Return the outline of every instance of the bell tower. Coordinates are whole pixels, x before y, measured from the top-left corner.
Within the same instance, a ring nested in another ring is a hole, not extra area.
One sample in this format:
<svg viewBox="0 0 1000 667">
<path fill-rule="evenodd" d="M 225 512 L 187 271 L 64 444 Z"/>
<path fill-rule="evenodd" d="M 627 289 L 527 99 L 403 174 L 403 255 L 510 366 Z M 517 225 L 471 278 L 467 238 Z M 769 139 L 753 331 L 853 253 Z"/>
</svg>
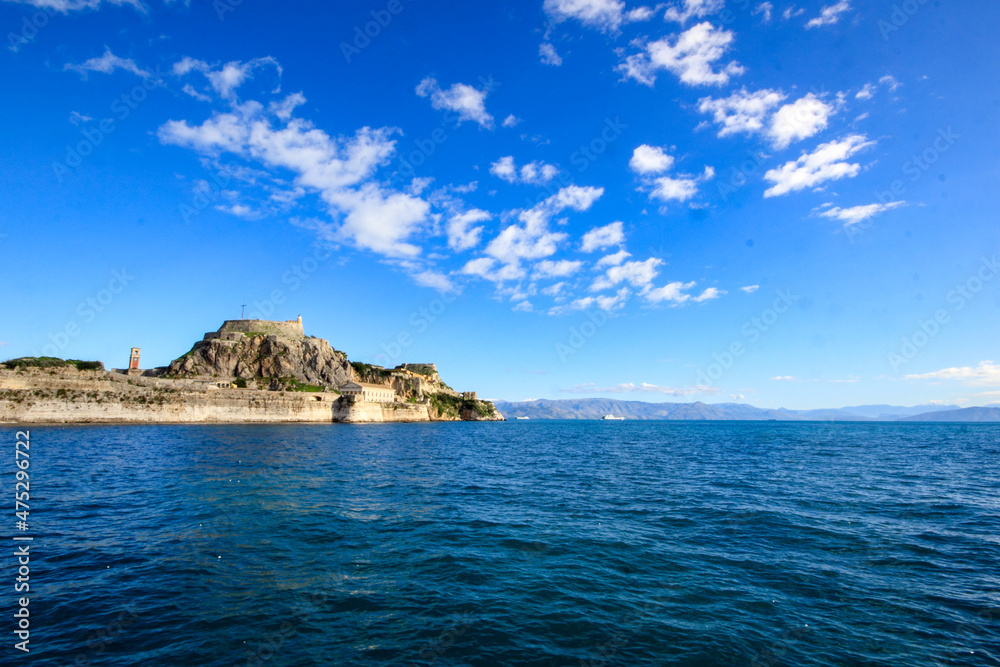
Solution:
<svg viewBox="0 0 1000 667">
<path fill-rule="evenodd" d="M 140 367 L 140 348 L 132 348 L 131 350 L 129 366 L 129 370 L 138 370 Z"/>
</svg>

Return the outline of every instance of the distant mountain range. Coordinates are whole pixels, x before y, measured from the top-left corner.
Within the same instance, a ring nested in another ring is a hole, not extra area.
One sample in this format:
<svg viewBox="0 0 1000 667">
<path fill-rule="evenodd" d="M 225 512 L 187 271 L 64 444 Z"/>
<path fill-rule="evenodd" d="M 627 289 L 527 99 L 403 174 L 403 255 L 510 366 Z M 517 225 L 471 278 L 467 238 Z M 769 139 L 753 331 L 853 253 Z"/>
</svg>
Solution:
<svg viewBox="0 0 1000 667">
<path fill-rule="evenodd" d="M 832 409 L 806 410 L 764 409 L 744 404 L 728 403 L 721 404 L 691 403 L 651 403 L 600 398 L 586 399 L 539 400 L 518 402 L 493 401 L 497 408 L 506 418 L 526 417 L 533 419 L 564 419 L 577 420 L 598 419 L 607 414 L 635 420 L 708 420 L 844 421 L 985 422 L 1000 421 L 1000 408 L 991 407 L 962 409 L 955 405 L 948 406 L 928 405 L 905 407 L 886 405 L 866 405 Z"/>
</svg>

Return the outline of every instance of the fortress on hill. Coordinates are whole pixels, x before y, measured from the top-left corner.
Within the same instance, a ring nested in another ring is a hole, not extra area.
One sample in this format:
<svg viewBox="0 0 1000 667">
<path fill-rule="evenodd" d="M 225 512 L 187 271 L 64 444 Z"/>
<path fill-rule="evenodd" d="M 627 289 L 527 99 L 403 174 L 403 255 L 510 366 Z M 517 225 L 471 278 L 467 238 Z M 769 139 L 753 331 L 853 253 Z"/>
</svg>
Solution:
<svg viewBox="0 0 1000 667">
<path fill-rule="evenodd" d="M 82 370 L 58 360 L 46 360 L 44 373 L 38 360 L 13 360 L 0 367 L 0 422 L 39 423 L 139 422 L 374 422 L 407 421 L 503 421 L 492 402 L 478 400 L 476 391 L 458 392 L 443 382 L 434 363 L 408 363 L 391 369 L 350 361 L 344 353 L 333 348 L 327 340 L 306 335 L 301 316 L 292 321 L 226 320 L 217 331 L 206 333 L 191 349 L 165 367 L 142 370 L 139 347 L 131 349 L 127 370 Z M 53 367 L 52 361 L 67 364 Z"/>
</svg>

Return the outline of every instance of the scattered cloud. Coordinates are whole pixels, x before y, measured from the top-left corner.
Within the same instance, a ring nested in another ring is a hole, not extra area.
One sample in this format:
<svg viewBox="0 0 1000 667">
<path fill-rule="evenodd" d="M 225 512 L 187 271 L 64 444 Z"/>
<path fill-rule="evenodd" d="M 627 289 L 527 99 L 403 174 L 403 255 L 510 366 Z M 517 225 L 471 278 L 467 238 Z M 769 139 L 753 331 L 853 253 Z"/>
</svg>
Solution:
<svg viewBox="0 0 1000 667">
<path fill-rule="evenodd" d="M 536 161 L 524 165 L 518 170 L 513 156 L 505 156 L 492 164 L 490 170 L 491 174 L 511 184 L 519 183 L 526 184 L 545 184 L 552 180 L 560 172 L 557 166 Z"/>
<path fill-rule="evenodd" d="M 731 47 L 735 37 L 734 33 L 714 26 L 707 21 L 696 25 L 679 35 L 672 41 L 668 38 L 647 43 L 641 52 L 628 56 L 618 69 L 626 79 L 630 78 L 649 86 L 654 86 L 657 70 L 670 71 L 679 77 L 681 82 L 692 86 L 723 85 L 729 82 L 731 76 L 736 76 L 744 73 L 744 68 L 734 60 L 717 70 L 715 67 Z"/>
<path fill-rule="evenodd" d="M 566 233 L 549 231 L 548 224 L 552 217 L 567 209 L 579 212 L 588 210 L 604 193 L 604 188 L 574 186 L 564 187 L 556 193 L 532 208 L 521 211 L 518 215 L 518 224 L 510 225 L 500 232 L 488 245 L 485 252 L 489 256 L 512 268 L 503 274 L 498 274 L 490 269 L 492 275 L 510 275 L 518 273 L 517 269 L 521 260 L 531 260 L 547 258 L 556 252 L 560 243 L 567 237 Z"/>
<path fill-rule="evenodd" d="M 653 10 L 648 7 L 639 7 L 626 12 L 624 3 L 616 0 L 545 0 L 543 8 L 553 23 L 559 23 L 570 19 L 579 21 L 583 25 L 608 33 L 616 33 L 623 23 L 646 21 L 653 17 Z"/>
<path fill-rule="evenodd" d="M 592 229 L 585 234 L 582 239 L 581 251 L 588 253 L 607 248 L 612 246 L 621 244 L 624 240 L 623 222 L 618 221 L 605 226 Z"/>
<path fill-rule="evenodd" d="M 69 63 L 64 66 L 65 71 L 74 71 L 80 74 L 82 78 L 86 79 L 89 72 L 94 72 L 110 74 L 119 69 L 129 72 L 142 78 L 150 78 L 154 75 L 139 67 L 134 60 L 121 58 L 115 55 L 107 46 L 102 56 L 89 59 L 80 65 Z"/>
<path fill-rule="evenodd" d="M 458 113 L 458 122 L 473 121 L 479 124 L 483 129 L 494 129 L 494 117 L 487 112 L 485 105 L 485 99 L 488 93 L 487 89 L 480 90 L 464 83 L 456 83 L 446 90 L 442 89 L 435 78 L 427 77 L 416 88 L 417 95 L 425 98 L 429 97 L 433 108 L 440 110 L 446 110 Z"/>
<path fill-rule="evenodd" d="M 455 286 L 447 276 L 439 272 L 432 270 L 426 270 L 412 275 L 418 285 L 435 289 L 441 292 L 451 292 L 455 291 Z"/>
<path fill-rule="evenodd" d="M 819 16 L 807 22 L 806 27 L 808 29 L 820 27 L 828 25 L 833 25 L 839 22 L 841 15 L 852 9 L 848 0 L 841 0 L 835 4 L 823 7 Z"/>
<path fill-rule="evenodd" d="M 513 115 L 508 115 L 501 124 L 505 128 L 512 128 L 519 124 L 523 120 Z"/>
<path fill-rule="evenodd" d="M 72 111 L 70 115 L 69 120 L 71 123 L 78 126 L 88 122 L 92 122 L 93 118 L 82 114 L 76 111 Z"/>
<path fill-rule="evenodd" d="M 930 373 L 905 376 L 909 380 L 960 380 L 971 386 L 1000 387 L 1000 366 L 992 361 L 981 361 L 978 367 L 953 367 Z"/>
<path fill-rule="evenodd" d="M 703 98 L 698 102 L 701 113 L 712 114 L 714 122 L 721 127 L 717 135 L 723 138 L 737 133 L 765 135 L 776 149 L 784 149 L 793 142 L 813 136 L 827 127 L 829 118 L 836 112 L 835 106 L 810 93 L 793 103 L 778 107 L 787 97 L 783 92 L 769 89 L 751 92 L 744 88 L 725 98 Z"/>
<path fill-rule="evenodd" d="M 770 378 L 770 380 L 775 381 L 795 381 L 795 378 L 792 376 L 778 376 Z"/>
<path fill-rule="evenodd" d="M 675 159 L 671 156 L 662 148 L 643 144 L 636 148 L 630 161 L 630 167 L 635 173 L 643 175 L 653 174 L 665 172 L 673 166 Z"/>
<path fill-rule="evenodd" d="M 476 224 L 492 219 L 491 213 L 476 208 L 469 211 L 451 216 L 447 224 L 448 247 L 456 251 L 463 251 L 476 247 L 479 243 L 484 228 Z"/>
<path fill-rule="evenodd" d="M 558 261 L 544 260 L 535 265 L 535 274 L 537 278 L 560 277 L 567 277 L 576 273 L 582 268 L 583 262 L 581 261 L 562 260 Z"/>
<path fill-rule="evenodd" d="M 765 23 L 770 23 L 772 19 L 772 13 L 774 8 L 772 2 L 763 2 L 756 7 L 752 12 L 753 15 L 762 15 L 762 21 Z"/>
<path fill-rule="evenodd" d="M 767 171 L 763 177 L 774 185 L 764 193 L 764 197 L 774 197 L 809 188 L 816 187 L 828 181 L 857 176 L 861 168 L 859 164 L 846 162 L 851 156 L 875 144 L 863 135 L 851 135 L 841 140 L 822 144 L 811 153 L 803 153 L 801 157 L 778 168 Z"/>
<path fill-rule="evenodd" d="M 714 169 L 707 167 L 701 176 L 696 176 L 681 174 L 674 176 L 652 176 L 656 174 L 662 174 L 673 167 L 675 159 L 662 148 L 643 144 L 636 148 L 630 161 L 630 169 L 644 178 L 639 190 L 648 192 L 651 199 L 657 199 L 661 201 L 687 201 L 697 195 L 699 184 L 714 177 Z"/>
<path fill-rule="evenodd" d="M 174 64 L 172 69 L 175 76 L 183 77 L 192 72 L 198 72 L 205 76 L 214 92 L 224 99 L 234 100 L 236 91 L 249 79 L 253 78 L 255 70 L 266 67 L 274 68 L 280 80 L 283 71 L 277 60 L 269 56 L 251 60 L 247 62 L 234 61 L 221 65 L 215 65 L 187 56 Z M 185 87 L 184 92 L 206 102 L 208 98 L 192 87 Z M 300 95 L 286 99 L 287 104 L 300 98 L 299 104 L 304 103 L 306 99 Z M 280 85 L 274 90 L 275 94 L 280 90 Z"/>
<path fill-rule="evenodd" d="M 722 390 L 717 388 L 704 385 L 698 385 L 682 388 L 676 388 L 646 383 L 635 384 L 630 382 L 607 387 L 602 387 L 592 383 L 573 386 L 574 387 L 562 390 L 567 393 L 650 393 L 661 394 L 679 397 L 701 394 L 715 394 Z"/>
<path fill-rule="evenodd" d="M 664 263 L 659 258 L 651 258 L 644 261 L 634 261 L 628 262 L 608 268 L 605 274 L 596 279 L 591 286 L 592 293 L 613 288 L 624 282 L 643 291 L 649 290 L 652 282 L 658 274 L 657 267 Z"/>
<path fill-rule="evenodd" d="M 753 294 L 759 290 L 759 285 L 751 285 L 745 286 L 740 288 L 740 290 L 748 294 Z"/>
<path fill-rule="evenodd" d="M 622 248 L 619 252 L 602 257 L 596 264 L 596 268 L 602 268 L 606 266 L 618 266 L 632 255 Z"/>
<path fill-rule="evenodd" d="M 103 0 L 5 0 L 7 1 L 30 5 L 42 9 L 50 9 L 64 14 L 69 12 L 90 9 L 100 9 Z M 148 8 L 139 0 L 104 0 L 108 4 L 118 6 L 131 6 L 141 13 L 148 13 Z"/>
<path fill-rule="evenodd" d="M 845 209 L 837 207 L 830 208 L 817 214 L 823 217 L 839 220 L 845 223 L 845 227 L 857 224 L 884 212 L 906 205 L 905 201 L 896 201 L 883 204 L 879 203 L 857 206 Z"/>
<path fill-rule="evenodd" d="M 723 9 L 725 5 L 725 0 L 683 0 L 680 6 L 672 6 L 667 9 L 664 15 L 664 20 L 677 22 L 683 25 L 691 18 L 702 18 L 717 13 Z"/>
<path fill-rule="evenodd" d="M 544 42 L 540 45 L 539 54 L 542 64 L 557 66 L 561 66 L 564 62 L 552 44 L 548 42 Z"/>
</svg>

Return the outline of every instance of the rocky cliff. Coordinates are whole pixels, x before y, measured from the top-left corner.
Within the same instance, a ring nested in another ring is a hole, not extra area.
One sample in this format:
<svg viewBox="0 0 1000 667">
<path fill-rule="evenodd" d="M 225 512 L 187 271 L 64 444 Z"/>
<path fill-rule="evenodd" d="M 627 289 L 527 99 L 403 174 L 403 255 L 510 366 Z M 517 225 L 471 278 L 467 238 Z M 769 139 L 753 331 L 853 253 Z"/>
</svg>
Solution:
<svg viewBox="0 0 1000 667">
<path fill-rule="evenodd" d="M 173 362 L 161 374 L 166 377 L 181 378 L 206 377 L 235 378 L 254 382 L 265 388 L 277 388 L 271 384 L 299 384 L 335 388 L 353 379 L 355 375 L 345 355 L 331 347 L 326 340 L 307 337 L 296 339 L 260 333 L 229 334 L 227 338 L 213 338 L 200 341 L 186 354 Z"/>
</svg>

